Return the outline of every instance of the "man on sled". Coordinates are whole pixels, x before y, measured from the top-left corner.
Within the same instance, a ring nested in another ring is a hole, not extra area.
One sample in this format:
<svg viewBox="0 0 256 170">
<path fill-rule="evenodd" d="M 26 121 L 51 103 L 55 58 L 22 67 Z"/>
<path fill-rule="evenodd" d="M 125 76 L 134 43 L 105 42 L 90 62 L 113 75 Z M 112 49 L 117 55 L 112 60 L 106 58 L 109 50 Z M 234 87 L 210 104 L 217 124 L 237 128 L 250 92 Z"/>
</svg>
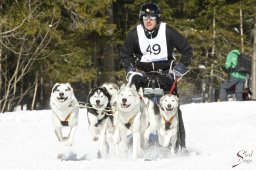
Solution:
<svg viewBox="0 0 256 170">
<path fill-rule="evenodd" d="M 136 86 L 137 90 L 141 87 L 143 88 L 145 93 L 145 89 L 157 88 L 163 91 L 162 95 L 170 93 L 179 96 L 176 84 L 177 79 L 187 72 L 187 66 L 191 63 L 192 55 L 192 48 L 186 38 L 173 28 L 169 26 L 164 22 L 161 21 L 160 17 L 161 13 L 158 5 L 154 3 L 144 3 L 141 7 L 139 15 L 140 24 L 129 32 L 121 49 L 121 63 L 128 74 L 128 79 Z M 186 151 L 185 134 L 185 130 L 182 117 L 182 113 L 180 109 L 178 109 L 179 129 L 179 143 L 181 150 Z M 175 59 L 172 55 L 174 48 L 181 54 L 181 58 L 178 64 L 172 64 Z M 157 106 L 159 98 L 154 98 L 153 101 L 155 104 L 155 114 L 157 114 Z"/>
</svg>

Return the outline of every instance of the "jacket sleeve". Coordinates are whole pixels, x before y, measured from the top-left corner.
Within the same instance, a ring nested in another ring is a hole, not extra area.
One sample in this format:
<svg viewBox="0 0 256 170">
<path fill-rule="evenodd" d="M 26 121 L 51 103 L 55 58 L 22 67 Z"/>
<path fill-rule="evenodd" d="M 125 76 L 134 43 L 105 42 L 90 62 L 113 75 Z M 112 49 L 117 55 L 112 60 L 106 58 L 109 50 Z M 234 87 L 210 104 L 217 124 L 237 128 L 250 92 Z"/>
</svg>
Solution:
<svg viewBox="0 0 256 170">
<path fill-rule="evenodd" d="M 235 68 L 235 67 L 237 63 L 237 59 L 238 55 L 236 53 L 230 52 L 227 56 L 225 64 L 226 69 L 228 69 Z"/>
<path fill-rule="evenodd" d="M 135 67 L 135 65 L 134 67 L 136 57 L 135 54 L 137 54 L 141 53 L 138 48 L 138 39 L 137 32 L 136 28 L 133 28 L 128 34 L 122 47 L 121 46 L 120 55 L 120 63 L 122 66 L 127 72 Z"/>
<path fill-rule="evenodd" d="M 180 54 L 181 52 L 181 57 L 179 62 L 183 63 L 186 66 L 188 66 L 191 62 L 193 54 L 191 45 L 189 43 L 186 38 L 173 28 L 167 25 L 166 31 L 167 39 L 167 43 L 171 45 L 169 46 L 175 47 Z"/>
</svg>

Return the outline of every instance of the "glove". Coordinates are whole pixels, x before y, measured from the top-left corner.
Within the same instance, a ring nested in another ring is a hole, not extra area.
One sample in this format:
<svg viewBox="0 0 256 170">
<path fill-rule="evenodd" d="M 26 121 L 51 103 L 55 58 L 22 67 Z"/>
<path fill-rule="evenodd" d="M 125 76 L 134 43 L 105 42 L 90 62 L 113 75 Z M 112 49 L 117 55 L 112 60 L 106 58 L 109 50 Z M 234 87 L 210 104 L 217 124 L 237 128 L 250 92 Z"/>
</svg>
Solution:
<svg viewBox="0 0 256 170">
<path fill-rule="evenodd" d="M 178 77 L 181 77 L 187 70 L 186 66 L 182 63 L 178 63 L 174 68 L 175 75 Z"/>
<path fill-rule="evenodd" d="M 133 71 L 129 71 L 126 78 L 129 84 L 131 85 L 133 84 L 137 87 L 139 87 L 141 83 L 143 80 L 143 74 L 139 72 Z"/>
<path fill-rule="evenodd" d="M 134 75 L 132 78 L 131 83 L 132 81 L 132 85 L 133 83 L 136 87 L 136 88 L 141 86 L 143 81 L 143 77 L 139 75 Z"/>
</svg>

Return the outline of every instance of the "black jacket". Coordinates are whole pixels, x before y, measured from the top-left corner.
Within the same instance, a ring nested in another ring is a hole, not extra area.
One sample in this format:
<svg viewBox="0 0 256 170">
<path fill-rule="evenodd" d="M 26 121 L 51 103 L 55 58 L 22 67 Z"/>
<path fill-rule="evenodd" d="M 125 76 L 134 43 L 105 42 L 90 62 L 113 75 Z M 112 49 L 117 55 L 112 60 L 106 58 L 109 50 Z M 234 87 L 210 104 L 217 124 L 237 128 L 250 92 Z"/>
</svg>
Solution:
<svg viewBox="0 0 256 170">
<path fill-rule="evenodd" d="M 192 57 L 192 48 L 186 38 L 184 37 L 178 32 L 173 28 L 167 25 L 166 26 L 166 35 L 167 45 L 168 57 L 168 61 L 166 61 L 154 62 L 155 68 L 155 70 L 166 70 L 170 68 L 170 63 L 173 59 L 172 55 L 175 47 L 181 54 L 181 58 L 179 62 L 183 63 L 186 67 L 190 64 Z M 153 70 L 152 65 L 152 63 L 144 63 L 140 62 L 141 57 L 142 55 L 139 44 L 137 31 L 136 26 L 135 28 L 131 30 L 128 34 L 126 38 L 123 46 L 122 46 L 120 55 L 121 61 L 122 66 L 124 67 L 126 71 L 129 71 L 129 68 L 134 67 L 138 69 L 146 72 L 151 71 Z M 148 39 L 153 38 L 158 34 L 158 29 L 151 34 L 149 34 L 146 30 L 145 33 Z"/>
</svg>

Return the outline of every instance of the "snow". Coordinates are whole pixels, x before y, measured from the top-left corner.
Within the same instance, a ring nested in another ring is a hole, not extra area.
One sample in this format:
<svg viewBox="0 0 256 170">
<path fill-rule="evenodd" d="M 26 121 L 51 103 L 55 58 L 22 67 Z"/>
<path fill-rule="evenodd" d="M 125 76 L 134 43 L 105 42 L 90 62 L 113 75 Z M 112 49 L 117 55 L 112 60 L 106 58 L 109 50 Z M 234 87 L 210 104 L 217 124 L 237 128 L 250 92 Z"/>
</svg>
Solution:
<svg viewBox="0 0 256 170">
<path fill-rule="evenodd" d="M 135 169 L 142 170 L 224 170 L 232 169 L 236 170 L 249 170 L 256 169 L 256 101 L 248 101 L 244 102 L 229 102 L 203 103 L 181 105 L 187 136 L 186 141 L 189 155 L 179 154 L 173 155 L 169 154 L 167 150 L 158 146 L 154 145 L 147 149 L 142 157 L 135 161 L 125 156 L 120 157 L 115 151 L 115 146 L 111 146 L 111 151 L 109 157 L 101 159 L 97 159 L 96 154 L 98 149 L 98 145 L 92 142 L 88 134 L 86 114 L 86 109 L 80 109 L 79 118 L 79 122 L 73 146 L 65 152 L 67 157 L 64 161 L 57 159 L 57 140 L 53 130 L 51 110 L 33 111 L 20 111 L 4 113 L 0 113 L 0 170 L 99 170 L 121 170 L 131 170 Z M 144 161 L 145 157 L 150 158 L 152 161 Z M 237 165 L 236 167 L 232 168 L 233 165 Z"/>
</svg>

